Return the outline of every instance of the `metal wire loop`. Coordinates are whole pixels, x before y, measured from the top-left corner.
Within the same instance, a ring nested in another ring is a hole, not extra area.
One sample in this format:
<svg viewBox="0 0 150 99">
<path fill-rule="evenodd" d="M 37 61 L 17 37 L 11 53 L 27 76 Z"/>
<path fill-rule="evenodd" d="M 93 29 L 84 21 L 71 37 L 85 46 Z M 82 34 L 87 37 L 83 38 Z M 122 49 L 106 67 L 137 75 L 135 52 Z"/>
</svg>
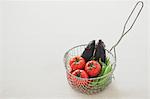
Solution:
<svg viewBox="0 0 150 99">
<path fill-rule="evenodd" d="M 110 51 L 112 51 L 112 49 L 114 49 L 114 55 L 116 60 L 116 49 L 115 48 L 116 48 L 116 46 L 119 44 L 122 39 L 132 28 L 135 23 L 143 8 L 144 4 L 142 1 L 138 1 L 131 12 L 126 21 L 123 28 L 122 34 L 118 41 L 116 42 L 116 44 L 111 47 Z M 130 27 L 129 27 L 129 29 L 126 30 L 126 27 L 131 17 L 133 14 L 134 11 L 135 11 L 135 9 L 137 8 L 137 6 L 139 6 L 141 4 L 141 6 L 134 20 Z M 126 31 L 125 31 L 126 30 Z"/>
</svg>

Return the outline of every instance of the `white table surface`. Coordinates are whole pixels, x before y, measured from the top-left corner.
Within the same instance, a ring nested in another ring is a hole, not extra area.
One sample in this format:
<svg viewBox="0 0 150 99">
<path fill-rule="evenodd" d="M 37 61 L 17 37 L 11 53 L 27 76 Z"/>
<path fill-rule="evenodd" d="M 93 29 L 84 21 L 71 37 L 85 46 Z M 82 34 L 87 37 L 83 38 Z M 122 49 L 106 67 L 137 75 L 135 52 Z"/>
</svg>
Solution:
<svg viewBox="0 0 150 99">
<path fill-rule="evenodd" d="M 109 48 L 116 42 L 120 35 L 125 21 L 133 7 L 136 2 L 134 1 L 103 1 L 99 2 L 90 0 L 92 1 L 86 2 L 71 2 L 67 1 L 63 2 L 53 2 L 55 1 L 47 2 L 9 2 L 1 2 L 0 5 L 1 9 L 0 20 L 1 39 L 0 60 L 0 99 L 57 99 L 61 98 L 68 99 L 148 99 L 148 30 L 148 15 L 147 2 L 145 2 L 145 6 L 137 22 L 133 28 L 126 37 L 122 41 L 117 48 L 117 67 L 114 73 L 115 77 L 111 85 L 102 92 L 96 95 L 89 96 L 77 92 L 71 89 L 67 82 L 63 60 L 63 56 L 66 51 L 70 48 L 76 45 L 88 43 L 90 40 L 97 39 L 95 40 L 102 39 L 105 43 L 107 48 Z"/>
</svg>

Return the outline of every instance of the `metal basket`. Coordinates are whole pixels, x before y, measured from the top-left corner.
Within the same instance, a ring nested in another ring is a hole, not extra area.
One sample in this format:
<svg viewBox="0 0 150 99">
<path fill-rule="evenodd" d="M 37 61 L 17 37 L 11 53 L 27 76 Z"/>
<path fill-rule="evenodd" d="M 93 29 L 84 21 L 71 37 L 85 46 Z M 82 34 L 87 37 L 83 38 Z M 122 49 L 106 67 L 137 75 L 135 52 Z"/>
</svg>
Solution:
<svg viewBox="0 0 150 99">
<path fill-rule="evenodd" d="M 136 21 L 138 17 L 141 12 L 142 8 L 143 8 L 144 4 L 142 1 L 138 1 L 140 2 L 137 2 L 130 14 L 125 23 L 123 29 L 122 34 L 120 38 L 116 43 L 117 44 L 114 44 L 110 50 L 107 50 L 106 48 L 106 56 L 110 58 L 110 62 L 112 66 L 112 71 L 107 74 L 106 75 L 94 78 L 82 78 L 72 75 L 70 72 L 69 60 L 73 57 L 76 56 L 81 55 L 87 45 L 82 45 L 76 46 L 70 49 L 65 53 L 64 57 L 64 61 L 66 70 L 67 78 L 69 85 L 74 89 L 81 92 L 81 93 L 88 94 L 94 94 L 99 92 L 103 90 L 112 82 L 112 78 L 114 77 L 113 74 L 114 71 L 116 66 L 116 47 L 122 39 L 131 29 Z M 140 5 L 141 3 L 141 6 L 139 10 L 132 23 L 128 29 L 126 29 L 126 25 L 130 22 L 128 22 L 131 18 L 131 17 L 135 11 L 135 9 L 136 9 L 138 5 Z M 92 82 L 97 82 L 98 80 L 98 83 L 94 83 Z M 111 51 L 113 50 L 113 55 Z"/>
<path fill-rule="evenodd" d="M 66 53 L 64 57 L 64 61 L 67 75 L 67 78 L 69 83 L 72 88 L 77 90 L 83 93 L 90 94 L 94 94 L 99 92 L 105 89 L 105 87 L 106 87 L 112 82 L 113 72 L 115 69 L 116 63 L 115 58 L 111 52 L 107 50 L 106 51 L 106 56 L 110 58 L 110 61 L 112 65 L 112 71 L 106 75 L 100 77 L 92 78 L 80 78 L 71 74 L 70 71 L 69 60 L 75 56 L 81 55 L 84 50 L 86 46 L 87 45 L 80 45 L 72 48 L 68 51 Z M 96 79 L 98 81 L 99 79 L 99 83 L 95 83 L 95 84 L 91 82 L 95 82 Z"/>
</svg>

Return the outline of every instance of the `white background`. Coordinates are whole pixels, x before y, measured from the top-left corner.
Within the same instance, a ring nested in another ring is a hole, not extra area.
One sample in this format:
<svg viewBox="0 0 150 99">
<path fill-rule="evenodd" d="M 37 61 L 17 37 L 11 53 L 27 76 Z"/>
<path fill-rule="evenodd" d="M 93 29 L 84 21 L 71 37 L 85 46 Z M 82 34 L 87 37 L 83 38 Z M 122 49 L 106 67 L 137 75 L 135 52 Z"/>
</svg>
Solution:
<svg viewBox="0 0 150 99">
<path fill-rule="evenodd" d="M 148 15 L 147 2 L 145 1 L 145 6 L 134 27 L 118 46 L 117 49 L 117 67 L 114 73 L 115 79 L 109 87 L 105 90 L 99 94 L 90 96 L 84 95 L 75 91 L 71 89 L 67 82 L 63 60 L 63 56 L 66 51 L 70 48 L 76 45 L 88 43 L 90 40 L 97 39 L 95 40 L 102 39 L 105 43 L 108 50 L 117 40 L 121 34 L 122 29 L 126 19 L 136 2 L 134 1 L 82 1 L 78 2 L 60 1 L 55 2 L 53 1 L 45 1 L 43 2 L 39 1 L 35 2 L 27 1 L 25 2 L 22 0 L 22 2 L 15 1 L 15 2 L 10 1 L 6 1 L 0 2 L 0 28 L 1 32 L 0 47 L 0 99 L 42 99 L 63 98 L 70 99 L 74 98 L 81 99 L 107 99 L 111 98 L 118 99 L 148 99 L 148 30 Z"/>
</svg>

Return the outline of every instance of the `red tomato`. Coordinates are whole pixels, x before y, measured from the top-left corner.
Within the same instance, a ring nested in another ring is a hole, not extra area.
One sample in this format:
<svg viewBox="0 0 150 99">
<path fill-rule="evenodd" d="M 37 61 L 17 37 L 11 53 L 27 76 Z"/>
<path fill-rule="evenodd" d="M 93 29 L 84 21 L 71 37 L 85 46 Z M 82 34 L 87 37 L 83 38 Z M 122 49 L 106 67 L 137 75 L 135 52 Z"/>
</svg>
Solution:
<svg viewBox="0 0 150 99">
<path fill-rule="evenodd" d="M 70 75 L 69 79 L 68 79 L 71 85 L 72 85 L 77 88 L 81 88 L 81 86 L 85 86 L 85 87 L 89 84 L 90 80 L 89 82 L 88 79 L 79 79 L 75 77 L 75 76 L 83 78 L 88 78 L 88 74 L 83 70 L 80 70 L 78 69 L 74 71 L 73 70 L 72 75 Z"/>
<path fill-rule="evenodd" d="M 85 70 L 90 77 L 94 77 L 98 75 L 99 74 L 101 70 L 101 66 L 97 61 L 93 60 L 89 61 L 88 61 L 85 66 Z"/>
<path fill-rule="evenodd" d="M 86 63 L 84 58 L 83 58 L 80 56 L 76 56 L 72 58 L 71 57 L 70 63 L 69 61 L 70 66 L 73 71 L 79 69 L 83 69 L 84 68 Z"/>
<path fill-rule="evenodd" d="M 80 70 L 78 69 L 73 72 L 71 73 L 74 75 L 78 77 L 84 78 L 88 78 L 88 74 L 83 70 Z"/>
</svg>

